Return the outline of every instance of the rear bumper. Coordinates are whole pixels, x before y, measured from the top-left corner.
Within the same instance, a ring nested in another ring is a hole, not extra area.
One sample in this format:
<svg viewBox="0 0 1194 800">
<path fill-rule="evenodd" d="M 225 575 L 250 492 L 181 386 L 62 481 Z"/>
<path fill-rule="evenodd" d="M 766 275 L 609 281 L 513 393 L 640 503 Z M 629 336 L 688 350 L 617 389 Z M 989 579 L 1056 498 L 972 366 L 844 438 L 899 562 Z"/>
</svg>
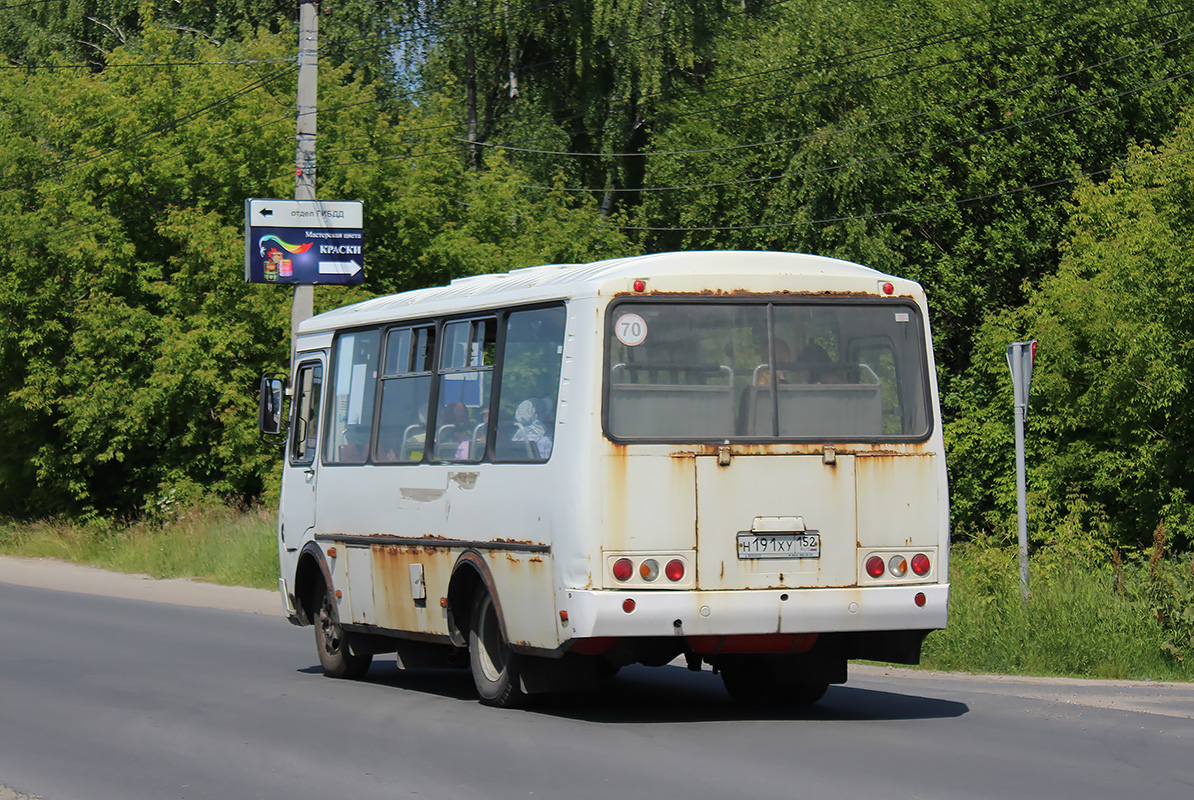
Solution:
<svg viewBox="0 0 1194 800">
<path fill-rule="evenodd" d="M 949 584 L 926 584 L 877 587 L 723 591 L 626 591 L 568 590 L 567 612 L 570 638 L 639 636 L 718 635 L 942 629 L 946 626 Z M 632 598 L 635 607 L 628 613 L 624 608 L 624 601 Z M 916 595 L 924 594 L 924 606 L 916 605 Z"/>
</svg>

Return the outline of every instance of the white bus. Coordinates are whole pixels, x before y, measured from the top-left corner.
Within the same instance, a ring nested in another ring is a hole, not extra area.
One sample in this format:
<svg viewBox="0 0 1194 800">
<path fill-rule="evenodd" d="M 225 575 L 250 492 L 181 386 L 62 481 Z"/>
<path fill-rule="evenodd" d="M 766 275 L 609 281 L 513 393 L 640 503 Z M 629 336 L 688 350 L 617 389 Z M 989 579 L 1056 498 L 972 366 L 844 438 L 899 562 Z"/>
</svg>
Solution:
<svg viewBox="0 0 1194 800">
<path fill-rule="evenodd" d="M 550 265 L 455 280 L 449 285 L 374 299 L 313 317 L 298 327 L 279 521 L 280 589 L 291 622 L 314 626 L 319 661 L 329 677 L 360 677 L 376 653 L 395 653 L 403 669 L 468 662 L 482 703 L 509 707 L 536 693 L 586 687 L 630 663 L 662 666 L 683 657 L 691 670 L 711 665 L 736 701 L 811 703 L 845 678 L 849 658 L 917 664 L 925 635 L 946 625 L 948 594 L 948 502 L 941 422 L 925 296 L 918 284 L 833 258 L 770 252 L 679 252 L 575 265 Z M 282 381 L 267 377 L 262 394 L 263 429 L 278 428 Z"/>
</svg>

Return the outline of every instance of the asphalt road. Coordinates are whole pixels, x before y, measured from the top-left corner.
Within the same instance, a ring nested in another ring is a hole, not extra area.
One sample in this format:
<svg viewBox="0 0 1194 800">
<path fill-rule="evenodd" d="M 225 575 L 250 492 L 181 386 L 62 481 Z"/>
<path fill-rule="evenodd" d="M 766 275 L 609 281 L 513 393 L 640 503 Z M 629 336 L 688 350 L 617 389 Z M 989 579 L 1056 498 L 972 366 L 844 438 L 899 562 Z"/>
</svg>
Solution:
<svg viewBox="0 0 1194 800">
<path fill-rule="evenodd" d="M 729 702 L 716 676 L 673 667 L 624 669 L 601 694 L 544 703 L 524 712 L 490 709 L 476 703 L 468 672 L 400 673 L 389 660 L 375 664 L 365 682 L 327 680 L 318 671 L 311 630 L 294 628 L 278 617 L 0 584 L 0 785 L 49 800 L 165 798 L 429 798 L 433 800 L 527 798 L 891 798 L 1183 798 L 1194 797 L 1194 686 L 992 678 L 863 669 L 816 706 L 795 714 L 742 709 Z"/>
</svg>

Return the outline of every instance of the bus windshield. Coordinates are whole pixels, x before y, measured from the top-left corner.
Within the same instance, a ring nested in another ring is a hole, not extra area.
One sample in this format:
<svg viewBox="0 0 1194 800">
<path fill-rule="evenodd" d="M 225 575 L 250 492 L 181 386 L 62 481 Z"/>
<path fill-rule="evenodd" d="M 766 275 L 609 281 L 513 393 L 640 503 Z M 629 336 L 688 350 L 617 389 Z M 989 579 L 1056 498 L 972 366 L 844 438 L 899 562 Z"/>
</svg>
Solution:
<svg viewBox="0 0 1194 800">
<path fill-rule="evenodd" d="M 929 435 L 931 422 L 922 317 L 914 305 L 888 301 L 738 303 L 712 300 L 675 302 L 625 301 L 611 308 L 607 335 L 606 394 L 606 430 L 613 439 L 666 441 L 781 440 L 922 440 Z"/>
</svg>

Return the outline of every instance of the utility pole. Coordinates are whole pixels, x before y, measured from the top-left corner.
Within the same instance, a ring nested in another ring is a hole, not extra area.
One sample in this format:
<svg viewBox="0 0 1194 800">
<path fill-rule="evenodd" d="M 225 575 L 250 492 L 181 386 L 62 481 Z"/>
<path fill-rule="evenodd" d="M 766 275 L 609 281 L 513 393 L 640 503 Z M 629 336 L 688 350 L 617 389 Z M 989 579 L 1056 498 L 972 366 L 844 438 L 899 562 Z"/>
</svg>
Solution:
<svg viewBox="0 0 1194 800">
<path fill-rule="evenodd" d="M 297 80 L 296 175 L 294 196 L 296 201 L 315 201 L 317 84 L 318 38 L 318 0 L 300 0 L 299 11 L 298 76 Z M 291 354 L 293 363 L 298 325 L 313 315 L 314 286 L 309 284 L 295 284 L 291 318 Z"/>
</svg>

